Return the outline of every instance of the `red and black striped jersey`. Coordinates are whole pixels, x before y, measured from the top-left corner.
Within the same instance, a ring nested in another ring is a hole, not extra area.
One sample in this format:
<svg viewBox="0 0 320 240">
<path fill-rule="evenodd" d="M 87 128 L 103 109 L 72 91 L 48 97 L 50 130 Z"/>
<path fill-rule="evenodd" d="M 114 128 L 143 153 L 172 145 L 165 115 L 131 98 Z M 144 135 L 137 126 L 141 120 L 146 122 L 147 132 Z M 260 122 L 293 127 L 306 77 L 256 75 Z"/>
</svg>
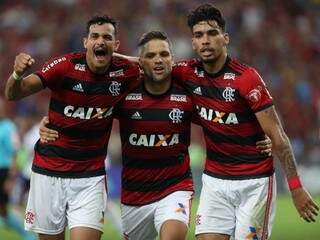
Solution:
<svg viewBox="0 0 320 240">
<path fill-rule="evenodd" d="M 116 109 L 116 115 L 119 120 L 120 126 L 120 133 L 122 145 L 122 160 L 123 164 L 122 177 L 122 188 L 121 201 L 123 204 L 139 206 L 151 203 L 160 199 L 175 191 L 184 190 L 189 191 L 193 191 L 193 183 L 190 168 L 190 162 L 188 150 L 190 143 L 190 127 L 192 119 L 193 106 L 190 98 L 185 89 L 173 82 L 171 87 L 165 94 L 159 95 L 152 95 L 146 91 L 143 83 L 138 87 L 129 93 Z"/>
<path fill-rule="evenodd" d="M 206 147 L 207 158 L 204 173 L 216 177 L 224 179 L 242 179 L 257 178 L 271 175 L 274 171 L 273 162 L 273 158 L 262 154 L 256 148 L 256 141 L 265 139 L 265 135 L 255 115 L 256 112 L 263 110 L 273 105 L 272 97 L 270 95 L 264 82 L 255 69 L 242 64 L 235 60 L 228 57 L 224 66 L 219 72 L 213 75 L 206 72 L 203 67 L 202 63 L 198 60 L 190 60 L 177 63 L 173 70 L 173 76 L 180 80 L 191 95 L 198 112 L 198 116 L 204 132 Z"/>
<path fill-rule="evenodd" d="M 59 132 L 59 138 L 55 141 L 48 144 L 43 144 L 38 141 L 35 147 L 35 155 L 33 163 L 33 171 L 43 174 L 53 176 L 77 178 L 104 175 L 105 173 L 104 161 L 107 153 L 107 147 L 110 135 L 112 124 L 112 118 L 113 108 L 129 91 L 137 86 L 139 74 L 139 67 L 124 59 L 113 57 L 111 64 L 106 74 L 98 75 L 92 72 L 87 66 L 85 53 L 70 53 L 52 60 L 43 66 L 43 68 L 35 73 L 41 78 L 43 85 L 51 90 L 51 96 L 49 108 L 49 115 L 50 123 L 49 127 Z"/>
</svg>

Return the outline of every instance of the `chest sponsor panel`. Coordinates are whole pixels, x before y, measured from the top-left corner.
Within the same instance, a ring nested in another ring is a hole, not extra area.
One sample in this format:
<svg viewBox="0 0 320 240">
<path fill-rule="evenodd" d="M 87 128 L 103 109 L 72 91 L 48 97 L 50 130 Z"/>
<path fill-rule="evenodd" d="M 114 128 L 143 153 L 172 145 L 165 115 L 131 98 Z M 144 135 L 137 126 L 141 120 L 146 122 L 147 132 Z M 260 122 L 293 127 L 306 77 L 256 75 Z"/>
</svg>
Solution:
<svg viewBox="0 0 320 240">
<path fill-rule="evenodd" d="M 66 117 L 83 120 L 98 119 L 103 119 L 110 118 L 113 112 L 113 106 L 99 107 L 80 106 L 70 105 L 52 98 L 50 102 L 50 103 L 49 107 L 51 111 L 54 111 L 63 115 Z"/>
<path fill-rule="evenodd" d="M 151 134 L 142 134 L 122 131 L 121 134 L 123 139 L 126 139 L 126 142 L 133 146 L 140 147 L 168 147 L 179 144 L 180 143 L 187 145 L 189 144 L 190 138 L 190 131 L 183 132 L 179 133 L 155 134 L 149 133 Z"/>
<path fill-rule="evenodd" d="M 196 109 L 200 118 L 200 119 L 214 123 L 231 125 L 235 125 L 240 123 L 244 123 L 253 121 L 257 121 L 255 116 L 253 112 L 250 110 L 242 112 L 226 112 L 209 108 L 202 106 L 196 105 Z"/>
</svg>

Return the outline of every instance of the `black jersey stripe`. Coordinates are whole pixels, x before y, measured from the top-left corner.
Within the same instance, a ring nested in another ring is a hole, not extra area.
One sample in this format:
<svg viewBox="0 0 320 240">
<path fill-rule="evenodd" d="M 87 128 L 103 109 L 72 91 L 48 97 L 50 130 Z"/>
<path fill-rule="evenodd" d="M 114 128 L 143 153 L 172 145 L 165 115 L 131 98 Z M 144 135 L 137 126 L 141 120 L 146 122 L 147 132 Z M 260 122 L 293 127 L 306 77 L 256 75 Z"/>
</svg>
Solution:
<svg viewBox="0 0 320 240">
<path fill-rule="evenodd" d="M 265 160 L 270 157 L 268 155 L 260 154 L 250 154 L 244 155 L 246 154 L 229 155 L 223 154 L 225 153 L 217 152 L 213 151 L 209 149 L 207 149 L 207 159 L 210 161 L 216 161 L 220 163 L 235 164 L 247 163 L 254 164 Z"/>
<path fill-rule="evenodd" d="M 57 126 L 57 125 L 50 123 L 46 126 L 49 128 L 58 131 L 60 135 L 61 134 L 65 136 L 70 138 L 83 139 L 88 139 L 92 140 L 97 139 L 103 137 L 109 132 L 111 131 L 112 127 L 111 123 L 110 125 L 109 123 L 106 128 L 100 129 L 88 129 L 68 127 L 66 128 Z"/>
<path fill-rule="evenodd" d="M 219 133 L 215 131 L 211 130 L 206 129 L 208 128 L 203 128 L 204 134 L 213 142 L 219 144 L 224 143 L 228 143 L 240 145 L 246 145 L 255 146 L 257 141 L 260 141 L 265 139 L 265 135 L 264 133 L 260 133 L 244 137 L 237 135 L 230 135 Z"/>
<path fill-rule="evenodd" d="M 67 160 L 78 161 L 86 161 L 89 159 L 93 159 L 99 157 L 105 156 L 107 153 L 107 147 L 91 150 L 80 150 L 76 149 L 64 148 L 59 146 L 49 145 L 40 144 L 38 140 L 35 146 L 35 151 L 39 154 L 48 157 L 52 157 L 63 158 Z"/>
<path fill-rule="evenodd" d="M 106 81 L 81 81 L 77 79 L 68 77 L 65 77 L 62 82 L 62 88 L 66 90 L 74 91 L 81 94 L 88 95 L 100 95 L 115 96 L 120 95 L 124 93 L 128 90 L 129 86 L 131 83 L 130 79 L 125 81 L 111 81 L 106 79 Z M 81 88 L 79 87 L 81 84 Z M 79 88 L 81 89 L 79 92 Z"/>
<path fill-rule="evenodd" d="M 169 121 L 178 123 L 185 122 L 190 122 L 192 118 L 192 112 L 190 111 L 185 111 L 181 109 L 178 110 L 182 111 L 184 112 L 180 112 L 177 110 L 176 112 L 172 112 L 174 108 L 168 109 L 151 108 L 137 109 L 132 108 L 128 109 L 127 108 L 123 109 L 119 114 L 119 118 L 130 119 L 134 120 L 135 121 Z M 138 111 L 139 116 L 135 116 L 135 115 Z M 181 117 L 179 117 L 180 115 L 181 113 Z"/>
<path fill-rule="evenodd" d="M 212 86 L 212 87 L 201 85 L 191 80 L 186 80 L 186 82 L 185 83 L 190 93 L 195 94 L 194 91 L 198 91 L 196 89 L 200 87 L 201 89 L 201 96 L 204 97 L 211 98 L 217 100 L 221 100 L 226 101 L 226 100 L 223 96 L 223 92 L 224 92 L 226 88 L 220 88 Z M 233 97 L 235 100 L 240 98 L 241 97 L 239 91 L 236 89 L 234 89 L 233 93 Z"/>
<path fill-rule="evenodd" d="M 168 188 L 169 187 L 184 180 L 185 179 L 192 178 L 191 172 L 189 168 L 184 174 L 176 176 L 161 180 L 157 181 L 137 181 L 133 180 L 123 179 L 122 186 L 124 190 L 138 192 L 146 192 L 161 191 Z"/>
<path fill-rule="evenodd" d="M 146 159 L 142 158 L 134 158 L 127 156 L 123 155 L 122 160 L 123 158 L 123 165 L 127 168 L 148 169 L 158 169 L 170 167 L 179 165 L 179 164 L 183 163 L 184 160 L 187 154 L 181 153 L 180 154 L 172 156 L 157 158 L 159 159 L 155 158 L 150 159 L 150 158 Z"/>
</svg>

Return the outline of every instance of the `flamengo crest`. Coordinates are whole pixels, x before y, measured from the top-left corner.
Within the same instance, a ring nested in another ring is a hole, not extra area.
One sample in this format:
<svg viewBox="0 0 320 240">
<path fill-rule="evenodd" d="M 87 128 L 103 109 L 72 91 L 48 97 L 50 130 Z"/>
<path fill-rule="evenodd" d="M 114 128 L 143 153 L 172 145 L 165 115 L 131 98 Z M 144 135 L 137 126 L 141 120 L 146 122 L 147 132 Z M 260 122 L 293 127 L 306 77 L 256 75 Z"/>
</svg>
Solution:
<svg viewBox="0 0 320 240">
<path fill-rule="evenodd" d="M 225 102 L 231 102 L 235 100 L 234 95 L 235 89 L 234 89 L 230 87 L 226 87 L 222 94 L 224 99 L 227 101 Z"/>
<path fill-rule="evenodd" d="M 109 87 L 109 90 L 113 97 L 114 96 L 118 96 L 120 93 L 120 89 L 121 83 L 115 82 L 117 81 L 112 81 Z"/>
<path fill-rule="evenodd" d="M 169 114 L 169 116 L 173 123 L 180 123 L 182 120 L 183 115 L 184 111 L 181 110 L 176 108 L 173 108 Z"/>
</svg>

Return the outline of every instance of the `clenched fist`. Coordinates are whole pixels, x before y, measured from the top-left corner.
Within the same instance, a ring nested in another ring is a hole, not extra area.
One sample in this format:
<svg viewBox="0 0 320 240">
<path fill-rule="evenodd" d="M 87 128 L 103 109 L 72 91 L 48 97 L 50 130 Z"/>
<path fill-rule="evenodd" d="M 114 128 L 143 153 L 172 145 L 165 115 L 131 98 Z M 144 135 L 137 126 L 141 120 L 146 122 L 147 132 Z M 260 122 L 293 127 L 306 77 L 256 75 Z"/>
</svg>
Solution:
<svg viewBox="0 0 320 240">
<path fill-rule="evenodd" d="M 16 56 L 14 66 L 14 71 L 18 76 L 22 76 L 35 62 L 35 61 L 30 55 L 23 53 L 21 53 Z"/>
</svg>

